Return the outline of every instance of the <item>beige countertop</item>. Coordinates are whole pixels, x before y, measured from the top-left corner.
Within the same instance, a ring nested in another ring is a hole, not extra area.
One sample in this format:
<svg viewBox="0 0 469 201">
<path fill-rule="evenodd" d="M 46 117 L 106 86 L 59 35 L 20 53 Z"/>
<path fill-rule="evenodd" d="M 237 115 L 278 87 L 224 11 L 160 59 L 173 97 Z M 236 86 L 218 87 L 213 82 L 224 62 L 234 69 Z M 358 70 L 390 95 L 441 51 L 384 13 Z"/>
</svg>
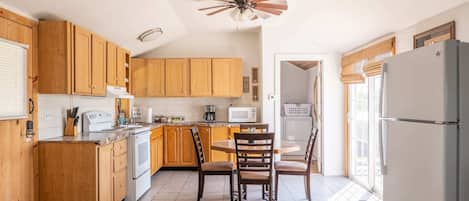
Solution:
<svg viewBox="0 0 469 201">
<path fill-rule="evenodd" d="M 240 123 L 220 122 L 212 122 L 194 121 L 187 121 L 183 122 L 163 123 L 137 123 L 140 125 L 146 126 L 150 126 L 152 129 L 157 128 L 164 126 L 198 126 L 217 127 L 238 127 L 242 124 L 248 124 L 246 125 L 253 124 L 260 124 L 258 123 Z"/>
<path fill-rule="evenodd" d="M 128 129 L 127 131 L 114 131 L 100 132 L 80 133 L 76 136 L 64 136 L 39 140 L 39 143 L 93 143 L 99 145 L 103 145 L 112 143 L 128 137 L 129 133 Z"/>
</svg>

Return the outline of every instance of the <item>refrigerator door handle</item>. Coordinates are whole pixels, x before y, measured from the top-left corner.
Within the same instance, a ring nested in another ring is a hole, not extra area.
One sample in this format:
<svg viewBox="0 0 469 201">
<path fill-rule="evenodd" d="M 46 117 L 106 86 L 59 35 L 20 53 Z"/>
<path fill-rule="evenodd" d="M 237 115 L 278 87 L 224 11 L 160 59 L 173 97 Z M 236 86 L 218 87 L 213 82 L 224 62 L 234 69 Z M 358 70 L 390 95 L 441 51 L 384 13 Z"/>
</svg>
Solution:
<svg viewBox="0 0 469 201">
<path fill-rule="evenodd" d="M 380 94 L 379 99 L 379 114 L 380 118 L 379 123 L 379 136 L 378 134 L 379 140 L 379 145 L 380 159 L 381 157 L 380 163 L 381 167 L 381 171 L 384 176 L 387 172 L 387 168 L 385 158 L 386 160 L 384 149 L 384 141 L 383 128 L 383 124 L 384 118 L 383 120 L 384 113 L 383 115 L 384 101 L 384 87 L 386 76 L 386 74 L 387 66 L 385 62 L 382 67 L 381 78 Z"/>
</svg>

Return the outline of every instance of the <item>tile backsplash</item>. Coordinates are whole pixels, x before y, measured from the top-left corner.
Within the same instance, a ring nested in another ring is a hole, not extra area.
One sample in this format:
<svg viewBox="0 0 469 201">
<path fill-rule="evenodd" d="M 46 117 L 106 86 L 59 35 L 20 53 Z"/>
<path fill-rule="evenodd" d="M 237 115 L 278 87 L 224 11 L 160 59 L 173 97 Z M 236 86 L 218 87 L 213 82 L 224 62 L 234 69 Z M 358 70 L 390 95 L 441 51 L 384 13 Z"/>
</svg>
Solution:
<svg viewBox="0 0 469 201">
<path fill-rule="evenodd" d="M 216 105 L 216 119 L 220 121 L 227 121 L 227 108 L 232 104 L 234 104 L 234 99 L 226 98 L 183 98 L 138 98 L 134 99 L 134 105 L 142 108 L 145 110 L 146 108 L 151 107 L 154 115 L 177 116 L 184 116 L 186 121 L 199 121 L 203 120 L 204 106 L 207 105 Z"/>
<path fill-rule="evenodd" d="M 78 96 L 64 95 L 38 94 L 38 115 L 39 139 L 43 139 L 48 138 L 62 136 L 64 131 L 66 114 L 66 110 L 76 106 L 80 107 L 79 109 L 80 121 L 78 125 L 78 130 L 81 131 L 82 118 L 81 115 L 84 112 L 96 110 L 108 112 L 114 115 L 115 111 L 115 102 L 114 98 L 110 97 L 98 97 Z"/>
</svg>

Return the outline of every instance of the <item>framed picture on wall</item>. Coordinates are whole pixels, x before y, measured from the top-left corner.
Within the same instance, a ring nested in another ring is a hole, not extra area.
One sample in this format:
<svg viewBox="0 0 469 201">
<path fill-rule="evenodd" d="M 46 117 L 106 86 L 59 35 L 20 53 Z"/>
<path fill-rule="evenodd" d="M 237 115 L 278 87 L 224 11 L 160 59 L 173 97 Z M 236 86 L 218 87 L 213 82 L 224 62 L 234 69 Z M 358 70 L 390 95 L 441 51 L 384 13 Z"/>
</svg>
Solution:
<svg viewBox="0 0 469 201">
<path fill-rule="evenodd" d="M 431 29 L 427 31 L 418 34 L 414 36 L 414 49 L 426 46 L 443 41 L 448 40 L 456 39 L 456 25 L 455 20 L 451 22 L 447 23 Z"/>
<path fill-rule="evenodd" d="M 253 67 L 252 70 L 252 77 L 251 75 L 252 79 L 252 83 L 254 84 L 258 84 L 259 83 L 258 76 L 258 69 L 257 67 Z"/>
<path fill-rule="evenodd" d="M 243 76 L 243 93 L 249 93 L 250 87 L 250 83 L 249 76 Z"/>
</svg>

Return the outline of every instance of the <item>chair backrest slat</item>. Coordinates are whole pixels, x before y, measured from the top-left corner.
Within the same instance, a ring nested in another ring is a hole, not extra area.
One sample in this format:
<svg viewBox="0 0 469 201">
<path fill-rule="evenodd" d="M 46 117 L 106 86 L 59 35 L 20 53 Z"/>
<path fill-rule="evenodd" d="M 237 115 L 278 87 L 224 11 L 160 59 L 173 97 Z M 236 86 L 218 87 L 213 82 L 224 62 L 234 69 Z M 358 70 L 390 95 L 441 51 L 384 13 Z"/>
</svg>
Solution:
<svg viewBox="0 0 469 201">
<path fill-rule="evenodd" d="M 192 129 L 191 127 L 192 138 L 193 136 L 193 141 L 197 157 L 198 161 L 198 167 L 201 168 L 201 166 L 204 162 L 205 164 L 205 158 L 203 146 L 199 131 L 197 127 L 193 127 Z"/>
</svg>

